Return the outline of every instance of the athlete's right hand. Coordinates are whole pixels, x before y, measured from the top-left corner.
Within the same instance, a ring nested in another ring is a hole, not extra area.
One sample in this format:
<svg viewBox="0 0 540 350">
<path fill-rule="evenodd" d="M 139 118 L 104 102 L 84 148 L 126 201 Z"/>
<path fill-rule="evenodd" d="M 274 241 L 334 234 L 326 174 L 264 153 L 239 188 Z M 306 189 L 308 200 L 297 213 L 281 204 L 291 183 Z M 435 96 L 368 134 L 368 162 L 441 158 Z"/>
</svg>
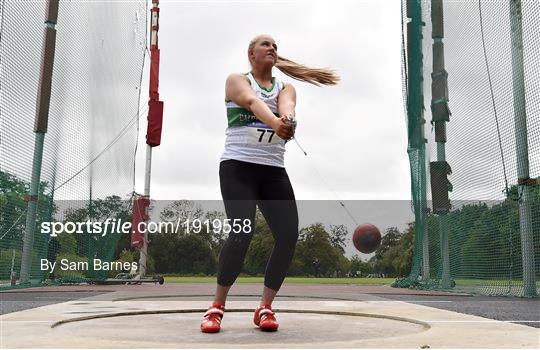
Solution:
<svg viewBox="0 0 540 350">
<path fill-rule="evenodd" d="M 294 136 L 294 132 L 293 127 L 286 117 L 281 117 L 279 118 L 275 118 L 273 125 L 271 125 L 272 128 L 278 136 L 284 140 L 288 140 L 292 138 Z"/>
</svg>

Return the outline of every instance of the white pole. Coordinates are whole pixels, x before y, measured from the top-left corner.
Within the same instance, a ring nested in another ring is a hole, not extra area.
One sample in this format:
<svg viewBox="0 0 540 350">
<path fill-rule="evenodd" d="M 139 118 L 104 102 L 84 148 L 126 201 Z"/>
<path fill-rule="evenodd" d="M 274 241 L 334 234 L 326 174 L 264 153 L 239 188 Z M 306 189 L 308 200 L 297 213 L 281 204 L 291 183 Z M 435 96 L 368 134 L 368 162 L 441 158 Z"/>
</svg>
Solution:
<svg viewBox="0 0 540 350">
<path fill-rule="evenodd" d="M 31 182 L 29 196 L 24 238 L 20 275 L 20 283 L 23 284 L 29 282 L 32 259 L 31 255 L 33 248 L 34 237 L 36 225 L 37 204 L 38 202 L 40 175 L 42 162 L 45 133 L 39 132 L 35 132 L 35 141 Z"/>
<path fill-rule="evenodd" d="M 56 26 L 59 5 L 58 0 L 49 0 L 46 20 L 45 24 L 43 49 L 41 65 L 41 69 L 40 84 L 37 99 L 37 108 L 34 128 L 35 136 L 35 142 L 32 169 L 32 174 L 29 194 L 27 197 L 28 205 L 25 230 L 20 275 L 20 283 L 25 283 L 29 282 L 31 270 L 33 244 L 39 193 L 40 177 L 43 154 L 44 139 L 47 129 L 53 70 L 56 38 Z"/>
<path fill-rule="evenodd" d="M 150 46 L 151 59 L 150 70 L 149 106 L 149 119 L 156 102 L 162 104 L 159 100 L 158 86 L 159 70 L 159 56 L 158 41 L 159 19 L 159 0 L 152 0 L 151 21 Z M 152 158 L 152 148 L 158 144 L 151 145 L 147 143 L 146 153 L 145 174 L 144 197 L 150 201 L 151 164 Z M 138 278 L 144 278 L 147 271 L 148 232 L 147 228 L 144 233 L 144 238 L 143 245 L 140 251 L 139 268 Z M 147 211 L 149 206 L 145 206 Z M 147 138 L 148 136 L 148 129 L 147 131 Z M 149 214 L 148 212 L 143 214 Z"/>
<path fill-rule="evenodd" d="M 514 116 L 516 146 L 518 185 L 518 193 L 522 192 L 519 201 L 519 207 L 521 242 L 523 277 L 523 292 L 524 296 L 531 297 L 536 296 L 535 270 L 531 208 L 532 197 L 530 191 L 527 131 L 526 104 L 525 97 L 523 45 L 522 30 L 522 21 L 521 0 L 510 0 L 510 11 L 512 55 L 512 70 L 513 92 Z"/>
<path fill-rule="evenodd" d="M 145 175 L 144 195 L 146 198 L 150 198 L 150 191 L 151 171 L 152 151 L 152 147 L 148 144 L 146 150 Z M 148 234 L 147 229 L 144 233 L 144 238 L 143 245 L 140 251 L 139 268 L 139 278 L 144 278 L 147 270 L 146 266 L 147 260 L 148 238 Z"/>
</svg>

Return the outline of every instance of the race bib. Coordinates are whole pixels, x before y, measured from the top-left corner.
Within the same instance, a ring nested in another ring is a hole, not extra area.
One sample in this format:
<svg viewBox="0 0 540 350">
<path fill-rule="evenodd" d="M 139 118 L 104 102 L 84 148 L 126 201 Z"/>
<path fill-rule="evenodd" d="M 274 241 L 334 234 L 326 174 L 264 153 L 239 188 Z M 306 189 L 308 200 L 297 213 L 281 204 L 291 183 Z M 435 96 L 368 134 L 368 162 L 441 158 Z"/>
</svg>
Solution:
<svg viewBox="0 0 540 350">
<path fill-rule="evenodd" d="M 252 144 L 263 145 L 267 145 L 278 144 L 284 141 L 275 133 L 275 131 L 264 123 L 255 122 L 247 125 L 247 143 Z"/>
</svg>

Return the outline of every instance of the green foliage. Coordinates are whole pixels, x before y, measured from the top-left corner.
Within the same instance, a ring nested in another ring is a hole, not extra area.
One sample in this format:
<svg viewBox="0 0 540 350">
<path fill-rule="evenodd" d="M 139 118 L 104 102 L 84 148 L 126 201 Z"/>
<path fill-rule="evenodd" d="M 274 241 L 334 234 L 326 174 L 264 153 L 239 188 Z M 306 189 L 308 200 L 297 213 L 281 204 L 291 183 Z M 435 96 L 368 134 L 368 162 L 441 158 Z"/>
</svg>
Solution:
<svg viewBox="0 0 540 350">
<path fill-rule="evenodd" d="M 0 280 L 9 280 L 11 275 L 11 269 L 13 264 L 13 269 L 17 274 L 20 270 L 22 252 L 21 250 L 9 249 L 0 249 L 0 267 L 2 267 L 0 270 Z"/>
<path fill-rule="evenodd" d="M 361 259 L 358 255 L 354 255 L 351 259 L 350 261 L 349 268 L 349 273 L 350 277 L 362 277 L 366 276 L 373 271 L 373 264 L 369 262 L 365 262 L 361 260 Z"/>
<path fill-rule="evenodd" d="M 0 251 L 2 251 L 2 255 L 0 259 L 0 277 L 3 279 L 9 279 L 11 273 L 13 250 L 15 250 L 16 254 L 14 266 L 14 271 L 18 274 L 20 270 L 23 239 L 26 226 L 26 215 L 28 204 L 25 200 L 25 197 L 28 193 L 29 183 L 8 172 L 0 171 Z M 40 279 L 43 274 L 39 268 L 40 258 L 47 258 L 47 243 L 48 237 L 39 234 L 38 228 L 41 222 L 46 221 L 50 221 L 51 216 L 55 213 L 56 207 L 52 201 L 52 196 L 47 193 L 51 190 L 48 182 L 42 181 L 39 187 L 38 194 L 36 218 L 36 229 L 34 239 L 34 245 L 31 254 L 30 278 L 33 280 Z"/>
<path fill-rule="evenodd" d="M 57 237 L 59 244 L 59 253 L 62 254 L 76 254 L 77 250 L 77 241 L 75 237 L 75 234 L 69 234 L 65 233 L 63 234 L 59 234 Z"/>
<path fill-rule="evenodd" d="M 179 201 L 174 201 L 170 204 L 160 213 L 160 217 L 162 221 L 177 221 L 179 218 L 181 223 L 185 222 L 188 219 L 192 220 L 195 219 L 200 219 L 204 217 L 204 212 L 201 207 L 192 201 L 186 200 L 177 200 Z"/>
<path fill-rule="evenodd" d="M 25 200 L 29 187 L 29 183 L 5 171 L 0 171 L 0 248 L 5 249 L 14 248 L 21 249 L 24 235 L 26 220 L 26 212 L 28 204 Z M 51 195 L 44 193 L 50 190 L 48 182 L 40 182 L 38 201 L 38 209 L 36 217 L 36 221 L 38 225 L 43 221 L 48 221 L 56 209 L 51 199 Z M 4 269 L 1 265 L 0 269 Z"/>
<path fill-rule="evenodd" d="M 332 246 L 338 249 L 343 253 L 345 252 L 346 238 L 348 236 L 348 232 L 347 228 L 343 225 L 330 225 L 330 228 L 329 239 Z"/>
<path fill-rule="evenodd" d="M 294 256 L 288 271 L 288 276 L 329 276 L 327 277 L 366 275 L 373 273 L 375 262 L 364 262 L 357 256 L 349 260 L 344 255 L 345 242 L 348 235 L 346 227 L 342 225 L 326 227 L 318 222 L 301 229 Z M 186 275 L 201 274 L 214 274 L 217 267 L 217 258 L 227 235 L 222 232 L 214 232 L 212 225 L 209 230 L 194 234 L 186 234 L 183 226 L 178 233 L 163 231 L 152 236 L 149 248 L 150 255 L 156 259 L 156 269 L 158 273 L 170 273 Z M 274 245 L 273 235 L 263 215 L 257 209 L 253 236 L 244 261 L 242 274 L 253 276 L 264 276 L 266 266 Z M 392 273 L 405 274 L 410 266 L 414 229 L 403 235 L 395 228 L 389 228 L 386 232 L 382 247 L 378 254 L 381 258 L 380 266 L 388 266 Z M 196 215 L 201 218 L 224 220 L 224 213 L 215 211 L 205 213 L 193 203 L 188 201 L 180 201 L 168 206 L 161 214 L 161 218 L 170 221 L 175 221 L 179 218 L 192 218 Z M 319 262 L 318 268 L 314 262 L 317 258 Z M 403 257 L 402 252 L 406 253 Z"/>
<path fill-rule="evenodd" d="M 57 255 L 56 263 L 56 267 L 54 273 L 55 279 L 61 279 L 84 278 L 89 278 L 89 270 L 84 269 L 79 271 L 65 270 L 61 270 L 61 265 L 62 259 L 66 259 L 66 261 L 70 262 L 84 262 L 88 263 L 88 258 L 84 257 L 71 253 L 63 253 Z"/>
<path fill-rule="evenodd" d="M 102 259 L 104 261 L 113 261 L 123 246 L 117 242 L 122 238 L 125 245 L 129 245 L 129 235 L 111 234 L 104 237 L 97 235 L 92 235 L 86 232 L 69 234 L 61 231 L 56 238 L 40 233 L 39 226 L 42 221 L 54 221 L 53 217 L 57 213 L 58 209 L 52 200 L 52 196 L 46 193 L 50 191 L 50 185 L 46 182 L 41 182 L 39 192 L 36 221 L 37 228 L 35 232 L 30 271 L 32 279 L 46 278 L 48 274 L 40 270 L 40 259 L 70 259 L 75 262 L 82 261 L 87 262 L 89 257 Z M 14 270 L 18 273 L 20 269 L 22 244 L 25 230 L 27 203 L 24 199 L 29 187 L 27 182 L 9 173 L 0 170 L 0 246 L 2 253 L 0 260 L 0 278 L 8 278 L 11 270 L 11 253 L 15 248 L 16 254 Z M 109 218 L 125 221 L 131 221 L 130 205 L 129 201 L 124 200 L 114 194 L 103 199 L 96 199 L 91 202 L 85 202 L 78 208 L 73 207 L 74 202 L 69 203 L 73 205 L 63 213 L 64 222 L 85 222 L 90 219 L 96 221 L 103 221 Z M 106 278 L 108 273 L 92 271 L 90 267 L 89 271 L 62 271 L 58 269 L 55 278 Z"/>
<path fill-rule="evenodd" d="M 401 233 L 397 228 L 393 227 L 388 228 L 385 232 L 382 239 L 381 244 L 375 253 L 375 255 L 371 260 L 374 272 L 378 273 L 382 273 L 388 276 L 403 276 L 409 273 L 412 265 L 413 250 L 414 244 L 414 236 L 415 228 L 414 224 L 409 224 L 409 225 L 405 232 Z"/>
<path fill-rule="evenodd" d="M 300 230 L 299 238 L 294 257 L 304 273 L 308 272 L 311 276 L 316 274 L 315 268 L 313 263 L 315 259 L 318 259 L 320 266 L 320 273 L 324 276 L 332 276 L 337 273 L 343 273 L 346 269 L 346 263 L 344 259 L 340 259 L 343 255 L 341 249 L 332 245 L 330 237 L 323 224 L 319 223 L 315 223 Z"/>
<path fill-rule="evenodd" d="M 210 274 L 214 273 L 216 269 L 217 259 L 207 240 L 195 234 L 189 234 L 169 232 L 160 232 L 152 235 L 149 247 L 149 255 L 154 258 L 156 271 L 160 273 L 199 273 Z"/>
<path fill-rule="evenodd" d="M 398 243 L 399 238 L 401 234 L 396 227 L 390 227 L 382 234 L 381 245 L 376 249 L 375 256 L 376 260 L 382 260 L 383 256 L 394 246 Z"/>
<path fill-rule="evenodd" d="M 120 254 L 118 259 L 117 261 L 127 262 L 131 263 L 134 262 L 138 264 L 139 264 L 140 252 L 140 250 L 136 249 L 124 249 Z M 155 262 L 154 258 L 150 255 L 147 255 L 146 264 L 146 270 L 147 274 L 151 274 L 155 273 Z"/>
<path fill-rule="evenodd" d="M 138 260 L 135 256 L 135 251 L 127 249 L 125 249 L 120 253 L 119 260 L 127 262 L 138 262 Z"/>
<path fill-rule="evenodd" d="M 104 223 L 107 219 L 125 222 L 131 222 L 132 217 L 130 201 L 122 198 L 116 195 L 112 195 L 101 199 L 96 199 L 92 201 L 83 203 L 84 205 L 78 208 L 69 207 L 65 212 L 65 218 L 63 222 L 85 222 L 88 220 L 95 222 L 99 221 Z M 130 234 L 124 234 L 110 233 L 103 237 L 99 234 L 92 234 L 88 232 L 78 233 L 73 235 L 77 243 L 75 253 L 79 255 L 88 255 L 95 256 L 105 261 L 111 261 L 116 259 L 122 250 L 130 247 Z M 64 235 L 61 232 L 59 236 Z M 84 232 L 85 226 L 82 227 Z"/>
<path fill-rule="evenodd" d="M 222 222 L 227 218 L 224 212 L 218 211 L 211 211 L 204 214 L 204 220 L 209 220 L 210 224 L 211 223 L 209 232 L 208 230 L 205 236 L 209 241 L 213 251 L 218 253 L 225 241 L 227 237 L 223 230 L 219 230 L 219 227 L 213 223 Z M 216 222 L 213 220 L 217 220 Z"/>
<path fill-rule="evenodd" d="M 512 195 L 505 200 L 491 205 L 484 203 L 467 204 L 449 214 L 449 232 L 451 272 L 452 277 L 485 279 L 494 278 L 512 278 L 520 275 L 521 255 L 519 217 L 518 204 Z M 441 268 L 440 247 L 430 243 L 430 255 L 435 257 L 433 273 L 437 274 Z M 430 238 L 438 244 L 439 236 L 439 217 L 431 217 L 432 223 L 429 227 Z M 538 232 L 538 225 L 533 210 L 533 232 Z M 540 257 L 540 250 L 538 246 L 534 249 L 536 257 Z M 538 233 L 534 234 L 534 244 L 538 245 Z M 532 207 L 537 208 L 538 202 L 533 200 Z"/>
<path fill-rule="evenodd" d="M 448 239 L 449 243 L 450 271 L 451 277 L 463 286 L 479 286 L 478 281 L 484 281 L 481 285 L 493 284 L 516 285 L 516 281 L 522 277 L 522 261 L 519 200 L 523 200 L 522 194 L 523 188 L 513 185 L 508 192 L 505 200 L 497 202 L 488 202 L 466 203 L 462 205 L 455 203 L 458 207 L 447 215 L 449 235 Z M 441 216 L 428 215 L 426 221 L 428 230 L 429 244 L 430 269 L 431 279 L 436 281 L 441 279 L 442 269 L 442 259 L 440 230 Z M 540 277 L 540 186 L 528 187 L 531 192 L 530 200 L 533 246 L 536 274 Z M 420 249 L 414 258 L 421 262 L 422 254 Z M 503 293 L 501 289 L 498 293 Z"/>
<path fill-rule="evenodd" d="M 271 231 L 260 211 L 256 210 L 255 229 L 252 241 L 249 247 L 244 264 L 243 271 L 252 275 L 264 274 L 267 262 L 273 249 L 274 241 Z"/>
</svg>

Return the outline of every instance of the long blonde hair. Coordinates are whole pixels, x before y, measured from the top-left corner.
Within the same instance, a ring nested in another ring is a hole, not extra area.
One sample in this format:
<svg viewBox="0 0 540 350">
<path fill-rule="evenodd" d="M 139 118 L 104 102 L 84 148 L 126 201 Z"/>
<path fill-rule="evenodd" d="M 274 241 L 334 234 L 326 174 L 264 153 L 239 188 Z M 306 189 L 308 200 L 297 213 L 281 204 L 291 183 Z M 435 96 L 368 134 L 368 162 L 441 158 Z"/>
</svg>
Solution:
<svg viewBox="0 0 540 350">
<path fill-rule="evenodd" d="M 279 55 L 278 54 L 275 66 L 277 68 L 286 75 L 294 79 L 312 84 L 317 86 L 324 85 L 336 85 L 340 80 L 339 76 L 332 68 L 312 68 L 295 62 Z M 248 49 L 248 57 L 258 40 L 265 35 L 259 35 L 250 41 Z"/>
</svg>

